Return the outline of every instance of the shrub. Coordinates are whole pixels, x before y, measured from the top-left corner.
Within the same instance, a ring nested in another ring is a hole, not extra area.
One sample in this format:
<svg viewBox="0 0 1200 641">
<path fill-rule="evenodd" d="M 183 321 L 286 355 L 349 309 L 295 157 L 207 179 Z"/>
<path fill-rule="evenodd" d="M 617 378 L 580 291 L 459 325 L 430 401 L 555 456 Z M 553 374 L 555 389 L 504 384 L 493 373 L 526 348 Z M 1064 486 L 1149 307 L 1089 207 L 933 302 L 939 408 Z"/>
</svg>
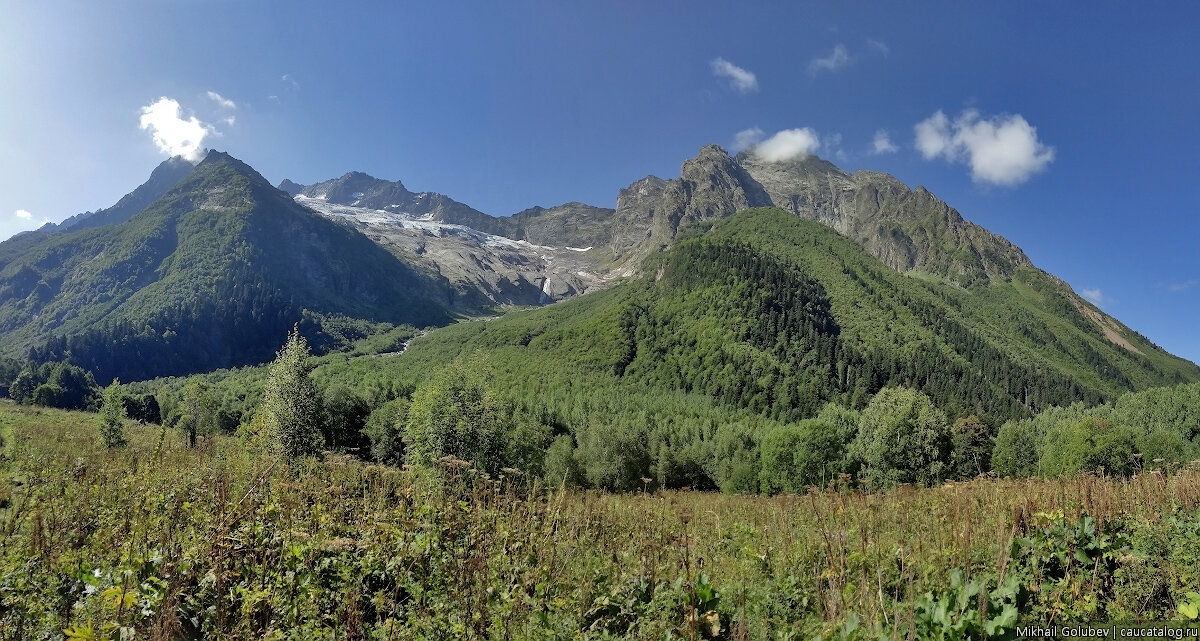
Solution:
<svg viewBox="0 0 1200 641">
<path fill-rule="evenodd" d="M 419 386 L 414 394 L 405 429 L 405 458 L 410 463 L 427 466 L 448 455 L 470 462 L 483 471 L 494 474 L 503 466 L 505 422 L 499 401 L 484 382 L 484 368 L 477 363 L 468 364 L 461 359 L 456 360 Z"/>
<path fill-rule="evenodd" d="M 824 486 L 843 471 L 844 449 L 835 426 L 819 419 L 809 419 L 794 425 L 787 425 L 774 429 L 763 438 L 761 445 L 761 489 L 767 492 L 785 491 L 799 493 L 809 486 Z"/>
<path fill-rule="evenodd" d="M 364 431 L 371 444 L 371 455 L 376 462 L 392 465 L 401 465 L 404 459 L 404 449 L 403 436 L 411 402 L 406 398 L 400 397 L 383 404 L 369 414 Z"/>
<path fill-rule="evenodd" d="M 927 485 L 940 481 L 945 476 L 949 441 L 949 428 L 945 415 L 934 407 L 928 396 L 912 389 L 895 387 L 883 389 L 873 398 L 861 415 L 858 435 L 852 445 L 852 454 L 863 463 L 862 473 L 868 476 L 872 487 L 888 487 L 903 483 Z"/>
</svg>

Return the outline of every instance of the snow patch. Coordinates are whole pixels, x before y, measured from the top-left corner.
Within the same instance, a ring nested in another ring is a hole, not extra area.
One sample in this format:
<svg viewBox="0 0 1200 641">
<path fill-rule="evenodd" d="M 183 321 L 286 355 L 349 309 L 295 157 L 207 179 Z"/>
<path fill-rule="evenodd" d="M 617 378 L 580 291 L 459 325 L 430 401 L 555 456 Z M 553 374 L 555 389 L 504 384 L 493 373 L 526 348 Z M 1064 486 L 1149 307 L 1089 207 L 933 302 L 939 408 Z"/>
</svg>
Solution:
<svg viewBox="0 0 1200 641">
<path fill-rule="evenodd" d="M 581 252 L 585 252 L 593 249 L 592 245 L 586 248 L 579 248 L 567 246 L 564 248 L 571 251 Z"/>
</svg>

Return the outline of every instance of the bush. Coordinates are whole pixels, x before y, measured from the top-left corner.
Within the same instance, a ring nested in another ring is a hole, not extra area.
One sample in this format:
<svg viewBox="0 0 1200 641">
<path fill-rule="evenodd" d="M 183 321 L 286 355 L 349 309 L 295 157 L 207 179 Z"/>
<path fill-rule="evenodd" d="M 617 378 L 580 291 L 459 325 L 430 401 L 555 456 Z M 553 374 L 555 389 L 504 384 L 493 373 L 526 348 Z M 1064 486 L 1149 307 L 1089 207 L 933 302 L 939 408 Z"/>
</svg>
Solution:
<svg viewBox="0 0 1200 641">
<path fill-rule="evenodd" d="M 398 466 L 404 462 L 404 445 L 403 441 L 404 427 L 407 422 L 411 402 L 406 398 L 400 397 L 383 404 L 369 414 L 364 431 L 370 443 L 372 457 L 376 462 Z"/>
<path fill-rule="evenodd" d="M 844 449 L 835 426 L 819 419 L 809 419 L 794 425 L 787 425 L 774 429 L 763 438 L 761 445 L 761 489 L 766 492 L 782 491 L 799 493 L 809 486 L 824 486 L 839 475 L 843 469 Z"/>
<path fill-rule="evenodd" d="M 473 463 L 478 469 L 494 475 L 503 465 L 506 422 L 502 414 L 501 404 L 485 383 L 484 374 L 486 368 L 477 363 L 468 364 L 461 359 L 456 360 L 421 385 L 414 394 L 405 429 L 405 458 L 409 463 L 428 466 L 448 455 Z"/>
<path fill-rule="evenodd" d="M 1023 478 L 1038 474 L 1044 436 L 1036 427 L 1032 421 L 1024 420 L 1022 421 L 1009 421 L 1002 425 L 997 435 L 991 461 L 994 472 L 1000 476 L 1006 477 Z"/>
<path fill-rule="evenodd" d="M 911 389 L 895 387 L 883 389 L 873 398 L 861 415 L 858 435 L 852 445 L 852 453 L 863 465 L 862 473 L 867 476 L 872 487 L 888 487 L 903 483 L 930 485 L 940 481 L 946 473 L 950 435 L 946 417 L 941 411 L 935 408 L 927 395 Z"/>
</svg>

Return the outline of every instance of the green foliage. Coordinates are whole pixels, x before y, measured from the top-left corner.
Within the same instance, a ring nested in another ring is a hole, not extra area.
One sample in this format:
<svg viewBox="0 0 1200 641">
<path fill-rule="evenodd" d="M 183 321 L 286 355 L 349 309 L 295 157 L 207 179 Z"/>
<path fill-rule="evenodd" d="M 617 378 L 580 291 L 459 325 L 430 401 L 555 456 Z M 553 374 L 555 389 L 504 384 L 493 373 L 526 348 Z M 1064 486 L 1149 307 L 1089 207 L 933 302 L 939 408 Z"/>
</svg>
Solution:
<svg viewBox="0 0 1200 641">
<path fill-rule="evenodd" d="M 187 435 L 188 442 L 190 447 L 196 447 L 198 435 L 209 436 L 217 432 L 219 424 L 218 409 L 217 402 L 208 385 L 202 381 L 195 380 L 188 383 L 183 390 L 180 403 L 182 414 L 179 419 L 178 426 L 182 428 Z"/>
<path fill-rule="evenodd" d="M 568 435 L 560 435 L 553 440 L 545 455 L 543 472 L 546 483 L 551 487 L 557 487 L 564 486 L 568 488 L 582 487 L 586 479 L 575 457 L 575 448 L 573 438 Z"/>
<path fill-rule="evenodd" d="M 405 460 L 411 464 L 430 466 L 443 457 L 450 456 L 472 463 L 479 469 L 495 475 L 506 463 L 503 459 L 505 432 L 508 424 L 500 402 L 485 381 L 486 364 L 458 359 L 433 375 L 415 391 L 405 427 Z"/>
<path fill-rule="evenodd" d="M 950 476 L 959 479 L 969 479 L 985 473 L 992 469 L 991 461 L 993 446 L 991 429 L 974 415 L 968 417 L 957 419 L 951 428 L 951 443 Z"/>
<path fill-rule="evenodd" d="M 380 463 L 398 466 L 404 462 L 404 447 L 403 436 L 411 403 L 409 399 L 401 397 L 387 402 L 371 412 L 363 430 L 370 442 L 372 459 Z"/>
<path fill-rule="evenodd" d="M 126 418 L 122 387 L 118 380 L 114 380 L 109 386 L 105 388 L 102 397 L 103 401 L 99 413 L 98 422 L 100 441 L 103 446 L 110 449 L 125 447 L 128 443 L 124 431 L 124 422 Z"/>
<path fill-rule="evenodd" d="M 808 419 L 797 424 L 776 428 L 765 435 L 761 443 L 761 489 L 766 492 L 782 491 L 800 493 L 810 486 L 822 487 L 836 479 L 843 469 L 844 447 L 836 426 L 819 419 Z"/>
<path fill-rule="evenodd" d="M 320 401 L 315 387 L 310 379 L 309 351 L 305 340 L 294 328 L 271 366 L 262 401 L 255 418 L 261 420 L 260 428 L 266 433 L 272 452 L 290 460 L 321 454 L 324 443 L 321 431 Z"/>
<path fill-rule="evenodd" d="M 647 446 L 649 429 L 643 424 L 621 422 L 590 426 L 579 431 L 576 437 L 579 443 L 575 456 L 590 486 L 616 492 L 634 491 L 645 487 L 642 478 L 653 478 L 651 452 Z"/>
<path fill-rule="evenodd" d="M 1126 476 L 1139 470 L 1136 457 L 1136 435 L 1132 429 L 1121 426 L 1114 426 L 1104 419 L 1088 416 L 1077 422 L 1061 422 L 1048 430 L 1041 463 L 1042 474 L 1064 476 L 1087 472 Z"/>
<path fill-rule="evenodd" d="M 1031 421 L 1007 421 L 998 431 L 992 457 L 993 470 L 1000 476 L 1022 478 L 1038 474 L 1044 435 Z"/>
<path fill-rule="evenodd" d="M 36 369 L 25 369 L 17 377 L 11 389 L 16 402 L 65 409 L 95 409 L 99 399 L 99 389 L 90 373 L 75 365 L 65 361 L 45 363 Z"/>
<path fill-rule="evenodd" d="M 872 487 L 888 487 L 903 483 L 929 485 L 939 481 L 946 475 L 950 440 L 950 429 L 944 414 L 933 406 L 932 401 L 922 393 L 906 388 L 886 388 L 873 398 L 861 415 L 859 432 L 851 447 L 852 455 L 863 463 L 862 473 L 867 476 Z"/>
<path fill-rule="evenodd" d="M 370 445 L 370 438 L 362 432 L 372 411 L 366 400 L 349 387 L 338 382 L 327 387 L 324 396 L 324 436 L 326 447 L 339 451 L 361 452 L 366 455 L 366 450 Z"/>
</svg>

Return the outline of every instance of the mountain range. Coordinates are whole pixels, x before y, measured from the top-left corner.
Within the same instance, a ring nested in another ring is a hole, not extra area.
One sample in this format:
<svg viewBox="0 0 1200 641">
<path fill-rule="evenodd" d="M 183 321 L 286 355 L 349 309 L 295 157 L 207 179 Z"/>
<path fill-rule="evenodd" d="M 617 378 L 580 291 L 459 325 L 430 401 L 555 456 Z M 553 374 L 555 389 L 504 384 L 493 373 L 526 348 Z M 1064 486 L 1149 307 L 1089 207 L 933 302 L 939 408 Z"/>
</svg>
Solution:
<svg viewBox="0 0 1200 641">
<path fill-rule="evenodd" d="M 708 293 L 707 306 L 725 311 L 709 319 L 729 341 L 753 343 L 748 325 L 801 318 L 786 310 L 828 309 L 804 322 L 822 327 L 831 351 L 821 358 L 793 346 L 764 355 L 781 373 L 808 359 L 810 367 L 791 393 L 819 397 L 871 393 L 890 381 L 948 390 L 956 376 L 962 389 L 938 397 L 1007 417 L 1049 402 L 1098 401 L 1131 389 L 1200 379 L 1200 368 L 1167 353 L 1083 299 L 1064 282 L 1036 268 L 1019 247 L 965 219 L 924 188 L 911 189 L 886 173 L 844 171 L 811 154 L 777 163 L 707 145 L 669 181 L 650 175 L 618 191 L 614 209 L 574 203 L 494 217 L 442 194 L 410 191 L 402 184 L 356 172 L 308 186 L 285 180 L 274 188 L 251 167 L 221 152 L 212 152 L 195 167 L 177 158 L 160 164 L 147 182 L 113 206 L 0 243 L 0 354 L 45 360 L 69 357 L 105 380 L 180 374 L 267 361 L 289 326 L 303 319 L 314 336 L 347 319 L 366 324 L 446 325 L 458 317 L 491 314 L 507 306 L 538 306 L 604 289 L 612 310 L 581 303 L 544 313 L 567 326 L 625 315 L 634 328 L 657 317 L 659 304 L 680 294 L 659 280 Z M 724 273 L 703 270 L 705 256 L 747 282 L 720 287 L 677 275 L 681 261 L 720 284 Z M 698 299 L 685 295 L 671 307 L 677 318 L 708 318 Z M 854 384 L 836 372 L 838 363 L 871 363 Z M 772 295 L 749 309 L 728 297 L 749 297 L 755 290 Z M 499 323 L 543 323 L 536 312 Z M 636 356 L 612 372 L 641 371 Z M 658 378 L 688 388 L 679 371 Z M 590 310 L 577 320 L 564 317 L 571 309 Z M 660 318 L 649 325 L 663 332 L 671 323 Z M 1040 384 L 1054 394 L 1018 388 Z M 554 352 L 555 358 L 577 358 L 570 350 Z M 811 292 L 812 301 L 787 292 Z"/>
</svg>

